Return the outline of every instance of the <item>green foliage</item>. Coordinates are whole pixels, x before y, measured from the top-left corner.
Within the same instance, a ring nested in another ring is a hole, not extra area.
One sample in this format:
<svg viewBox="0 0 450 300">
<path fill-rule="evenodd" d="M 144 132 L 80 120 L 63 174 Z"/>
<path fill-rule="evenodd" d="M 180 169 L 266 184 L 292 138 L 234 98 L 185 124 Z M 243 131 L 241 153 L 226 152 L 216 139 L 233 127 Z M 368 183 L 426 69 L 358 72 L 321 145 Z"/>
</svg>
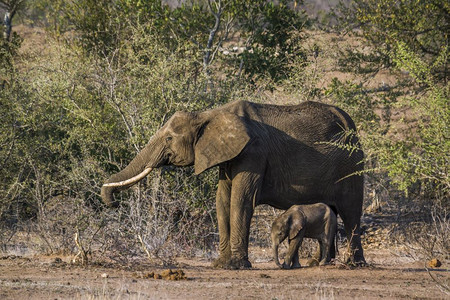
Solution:
<svg viewBox="0 0 450 300">
<path fill-rule="evenodd" d="M 449 6 L 447 2 L 439 1 L 404 0 L 394 2 L 389 1 L 356 0 L 345 5 L 341 4 L 341 25 L 361 38 L 361 43 L 370 42 L 372 47 L 362 46 L 340 54 L 339 62 L 342 71 L 363 74 L 367 80 L 384 68 L 396 72 L 397 80 L 394 86 L 382 86 L 378 88 L 366 88 L 364 81 L 356 85 L 350 82 L 342 83 L 336 80 L 328 91 L 331 96 L 337 98 L 338 103 L 346 107 L 362 130 L 361 140 L 367 156 L 367 164 L 371 170 L 377 170 L 378 174 L 386 172 L 389 182 L 395 183 L 398 188 L 407 193 L 418 195 L 423 199 L 445 199 L 449 195 L 448 166 L 449 157 L 448 128 L 449 109 L 448 104 L 448 58 Z M 349 92 L 346 96 L 338 96 L 343 88 Z M 353 31 L 356 26 L 359 30 Z"/>
<path fill-rule="evenodd" d="M 1 29 L 0 34 L 3 38 L 0 38 L 0 86 L 3 88 L 7 82 L 11 82 L 14 77 L 14 58 L 17 54 L 18 50 L 19 50 L 22 43 L 22 38 L 14 32 L 9 40 L 11 41 L 6 41 L 3 37 L 3 33 Z M 0 29 L 4 28 L 2 26 Z"/>
<path fill-rule="evenodd" d="M 449 21 L 450 15 L 450 6 L 448 1 L 434 0 L 429 1 L 419 0 L 403 0 L 394 2 L 389 0 L 356 0 L 350 2 L 350 4 L 341 6 L 342 21 L 348 26 L 352 28 L 356 26 L 360 27 L 363 36 L 377 47 L 378 53 L 386 59 L 385 63 L 389 63 L 389 58 L 392 58 L 391 51 L 397 51 L 395 44 L 399 42 L 403 43 L 422 60 L 426 63 L 433 67 L 431 71 L 431 75 L 436 77 L 440 80 L 447 81 L 448 77 L 448 62 L 434 66 L 443 50 L 448 47 L 450 27 Z"/>
<path fill-rule="evenodd" d="M 104 1 L 83 0 L 81 1 L 63 1 L 64 5 L 61 12 L 68 22 L 68 29 L 74 29 L 80 36 L 81 45 L 88 51 L 94 51 L 101 54 L 108 54 L 122 44 L 130 35 L 130 30 L 133 26 L 150 22 L 161 25 L 166 21 L 169 9 L 158 0 L 146 0 L 148 1 L 134 0 Z"/>
<path fill-rule="evenodd" d="M 277 3 L 265 1 L 244 1 L 237 16 L 241 24 L 241 35 L 246 40 L 244 52 L 237 57 L 242 63 L 242 67 L 247 78 L 254 80 L 264 77 L 268 77 L 276 82 L 288 78 L 291 74 L 293 61 L 306 58 L 300 46 L 301 35 L 299 34 L 307 24 L 307 19 L 303 11 L 292 10 L 287 4 L 288 1 L 280 1 Z"/>
<path fill-rule="evenodd" d="M 361 84 L 355 84 L 351 82 L 344 82 L 334 79 L 326 92 L 336 103 L 350 114 L 359 128 L 362 146 L 366 154 L 366 164 L 368 172 L 386 172 L 393 183 L 401 190 L 407 193 L 420 193 L 425 199 L 438 200 L 447 199 L 450 193 L 449 168 L 450 153 L 449 130 L 450 115 L 449 98 L 449 85 L 441 83 L 434 75 L 434 70 L 446 63 L 448 52 L 445 47 L 437 57 L 435 62 L 431 65 L 413 51 L 404 43 L 398 42 L 391 53 L 391 59 L 399 71 L 408 72 L 413 81 L 408 84 L 408 88 L 414 88 L 417 93 L 405 93 L 402 84 L 398 88 L 370 91 Z M 392 118 L 392 111 L 400 111 L 407 112 L 400 118 Z"/>
<path fill-rule="evenodd" d="M 20 211 L 23 215 L 30 216 L 33 209 L 29 202 L 25 199 L 19 196 L 22 189 L 21 182 L 27 175 L 20 166 L 25 160 L 17 146 L 22 146 L 21 140 L 23 132 L 23 128 L 17 113 L 17 109 L 19 105 L 18 101 L 27 96 L 27 92 L 17 81 L 17 69 L 14 61 L 20 47 L 22 40 L 18 35 L 14 33 L 8 42 L 4 39 L 1 31 L 0 43 L 0 148 L 0 178 L 2 179 L 0 183 L 0 193 L 2 196 L 0 199 L 0 220 L 5 220 L 13 223 L 13 219 L 9 218 L 10 212 L 15 210 Z M 0 222 L 0 229 L 4 224 Z M 0 234 L 0 241 L 3 235 Z M 11 171 L 16 169 L 16 173 Z M 13 202 L 11 199 L 18 200 Z"/>
<path fill-rule="evenodd" d="M 303 55 L 298 43 L 301 31 L 307 22 L 307 18 L 302 11 L 295 11 L 289 8 L 286 0 L 278 3 L 263 1 L 234 0 L 230 1 L 212 1 L 211 6 L 203 1 L 186 2 L 172 9 L 157 0 L 146 0 L 95 1 L 91 0 L 75 1 L 60 0 L 49 3 L 45 0 L 39 0 L 49 7 L 48 18 L 55 22 L 54 31 L 59 35 L 72 31 L 77 35 L 80 46 L 87 51 L 101 55 L 108 55 L 115 49 L 127 42 L 133 34 L 133 28 L 140 26 L 149 26 L 160 35 L 159 43 L 172 51 L 185 51 L 185 55 L 195 58 L 204 68 L 209 68 L 217 60 L 223 73 L 224 61 L 228 63 L 226 71 L 233 74 L 245 74 L 247 78 L 256 80 L 268 77 L 276 81 L 285 78 L 289 75 L 291 62 Z M 244 45 L 244 52 L 230 58 L 219 55 L 225 45 Z M 219 25 L 216 32 L 213 28 L 217 18 Z M 205 60 L 207 54 L 210 59 Z"/>
<path fill-rule="evenodd" d="M 386 153 L 382 158 L 388 167 L 389 173 L 400 185 L 404 190 L 414 184 L 421 183 L 423 191 L 432 197 L 441 198 L 450 196 L 450 171 L 449 167 L 450 157 L 450 130 L 448 124 L 450 124 L 450 85 L 433 81 L 434 70 L 447 61 L 448 52 L 445 47 L 432 65 L 428 64 L 403 43 L 397 43 L 393 58 L 397 68 L 408 71 L 418 84 L 425 84 L 426 88 L 418 95 L 401 97 L 397 106 L 410 109 L 410 118 L 404 122 L 410 128 L 402 132 L 404 139 L 400 141 L 393 141 L 388 144 L 388 149 L 392 149 L 392 153 Z"/>
<path fill-rule="evenodd" d="M 361 85 L 355 84 L 350 81 L 342 82 L 335 78 L 333 78 L 332 82 L 325 92 L 325 95 L 332 97 L 338 106 L 349 113 L 357 126 L 359 131 L 374 133 L 376 131 L 380 129 L 380 118 L 374 111 L 378 103 L 377 99 L 368 94 Z"/>
</svg>

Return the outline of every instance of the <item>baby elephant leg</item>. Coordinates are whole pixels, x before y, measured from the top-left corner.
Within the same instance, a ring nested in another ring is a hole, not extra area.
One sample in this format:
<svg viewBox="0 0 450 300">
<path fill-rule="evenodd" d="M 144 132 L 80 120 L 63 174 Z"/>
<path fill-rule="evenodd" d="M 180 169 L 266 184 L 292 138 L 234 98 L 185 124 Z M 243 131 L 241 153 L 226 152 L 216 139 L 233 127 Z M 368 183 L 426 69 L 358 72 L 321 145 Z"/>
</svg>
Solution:
<svg viewBox="0 0 450 300">
<path fill-rule="evenodd" d="M 330 260 L 330 251 L 331 247 L 333 244 L 335 236 L 337 224 L 336 217 L 332 211 L 331 214 L 329 221 L 325 224 L 324 232 L 319 239 L 320 249 L 321 254 L 319 265 L 322 266 L 329 262 Z"/>
<path fill-rule="evenodd" d="M 302 243 L 304 232 L 302 229 L 297 236 L 293 239 L 289 241 L 289 248 L 285 258 L 284 264 L 285 268 L 298 268 L 300 267 L 299 258 L 299 249 Z"/>
<path fill-rule="evenodd" d="M 290 241 L 288 251 L 286 254 L 284 261 L 283 266 L 285 269 L 289 269 L 293 267 L 293 263 L 295 260 L 295 256 L 297 255 L 298 257 L 298 248 L 296 244 L 294 241 Z"/>
<path fill-rule="evenodd" d="M 294 255 L 293 261 L 292 264 L 292 268 L 301 268 L 301 265 L 299 261 L 299 252 L 297 249 L 297 251 Z"/>
<path fill-rule="evenodd" d="M 336 216 L 333 211 L 330 211 L 329 219 L 327 221 L 325 225 L 324 231 L 321 237 L 321 260 L 319 265 L 324 265 L 330 261 L 332 256 L 334 256 L 335 252 L 334 245 L 334 241 L 336 233 L 337 225 L 337 221 Z M 331 249 L 333 246 L 333 253 L 331 253 Z"/>
<path fill-rule="evenodd" d="M 326 264 L 329 253 L 330 246 L 327 240 L 326 239 L 322 239 L 319 243 L 320 246 L 319 246 L 321 254 L 321 257 L 319 262 L 319 266 L 322 266 Z"/>
<path fill-rule="evenodd" d="M 318 249 L 312 258 L 308 260 L 307 264 L 311 267 L 316 266 L 318 266 L 321 259 L 321 250 L 320 245 Z"/>
</svg>

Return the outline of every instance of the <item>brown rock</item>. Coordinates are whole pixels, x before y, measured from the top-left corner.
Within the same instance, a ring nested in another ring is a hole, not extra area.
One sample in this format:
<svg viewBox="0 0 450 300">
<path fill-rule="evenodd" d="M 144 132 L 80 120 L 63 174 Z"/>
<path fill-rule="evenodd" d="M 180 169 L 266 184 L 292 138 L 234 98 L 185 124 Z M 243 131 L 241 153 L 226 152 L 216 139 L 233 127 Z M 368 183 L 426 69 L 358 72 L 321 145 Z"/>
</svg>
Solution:
<svg viewBox="0 0 450 300">
<path fill-rule="evenodd" d="M 187 279 L 187 278 L 183 270 L 179 269 L 177 270 L 173 270 L 169 269 L 161 272 L 161 274 L 153 273 L 154 272 L 147 274 L 150 275 L 148 278 L 160 279 L 171 280 L 175 281 L 178 280 L 183 280 Z"/>
<path fill-rule="evenodd" d="M 179 280 L 177 276 L 177 274 L 172 274 L 165 279 L 169 280 L 173 280 L 174 281 Z"/>
<path fill-rule="evenodd" d="M 172 270 L 168 269 L 169 270 L 165 270 L 161 272 L 161 276 L 164 278 L 168 277 L 173 273 Z"/>
<path fill-rule="evenodd" d="M 437 268 L 441 266 L 442 265 L 441 261 L 440 261 L 436 258 L 431 259 L 428 263 L 428 266 L 432 268 Z"/>
<path fill-rule="evenodd" d="M 57 256 L 54 260 L 54 263 L 59 264 L 59 263 L 63 263 L 62 259 L 58 257 Z"/>
<path fill-rule="evenodd" d="M 146 279 L 153 278 L 154 278 L 154 274 L 155 276 L 154 272 L 149 272 L 151 273 L 146 273 L 141 277 Z"/>
</svg>

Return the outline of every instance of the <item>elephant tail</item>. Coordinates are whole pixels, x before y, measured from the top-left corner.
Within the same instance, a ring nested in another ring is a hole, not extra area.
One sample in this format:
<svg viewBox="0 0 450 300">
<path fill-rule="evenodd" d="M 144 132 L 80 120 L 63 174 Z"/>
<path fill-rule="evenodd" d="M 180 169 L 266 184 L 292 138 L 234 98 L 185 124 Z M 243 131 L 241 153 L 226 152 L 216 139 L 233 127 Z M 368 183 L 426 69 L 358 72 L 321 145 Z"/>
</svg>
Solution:
<svg viewBox="0 0 450 300">
<path fill-rule="evenodd" d="M 337 229 L 336 227 L 334 242 L 335 240 L 335 252 L 336 258 L 339 254 L 338 241 Z"/>
</svg>

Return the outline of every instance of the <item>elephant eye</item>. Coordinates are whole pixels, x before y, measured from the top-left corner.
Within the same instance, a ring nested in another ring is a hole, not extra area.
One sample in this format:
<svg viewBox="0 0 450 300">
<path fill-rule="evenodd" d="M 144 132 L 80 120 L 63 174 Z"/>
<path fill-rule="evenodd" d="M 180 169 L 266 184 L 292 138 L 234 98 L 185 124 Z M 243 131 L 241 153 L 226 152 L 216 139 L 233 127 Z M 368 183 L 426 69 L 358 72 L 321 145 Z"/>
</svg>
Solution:
<svg viewBox="0 0 450 300">
<path fill-rule="evenodd" d="M 166 142 L 169 142 L 173 139 L 171 138 L 173 137 L 169 136 L 167 137 L 166 138 Z"/>
</svg>

